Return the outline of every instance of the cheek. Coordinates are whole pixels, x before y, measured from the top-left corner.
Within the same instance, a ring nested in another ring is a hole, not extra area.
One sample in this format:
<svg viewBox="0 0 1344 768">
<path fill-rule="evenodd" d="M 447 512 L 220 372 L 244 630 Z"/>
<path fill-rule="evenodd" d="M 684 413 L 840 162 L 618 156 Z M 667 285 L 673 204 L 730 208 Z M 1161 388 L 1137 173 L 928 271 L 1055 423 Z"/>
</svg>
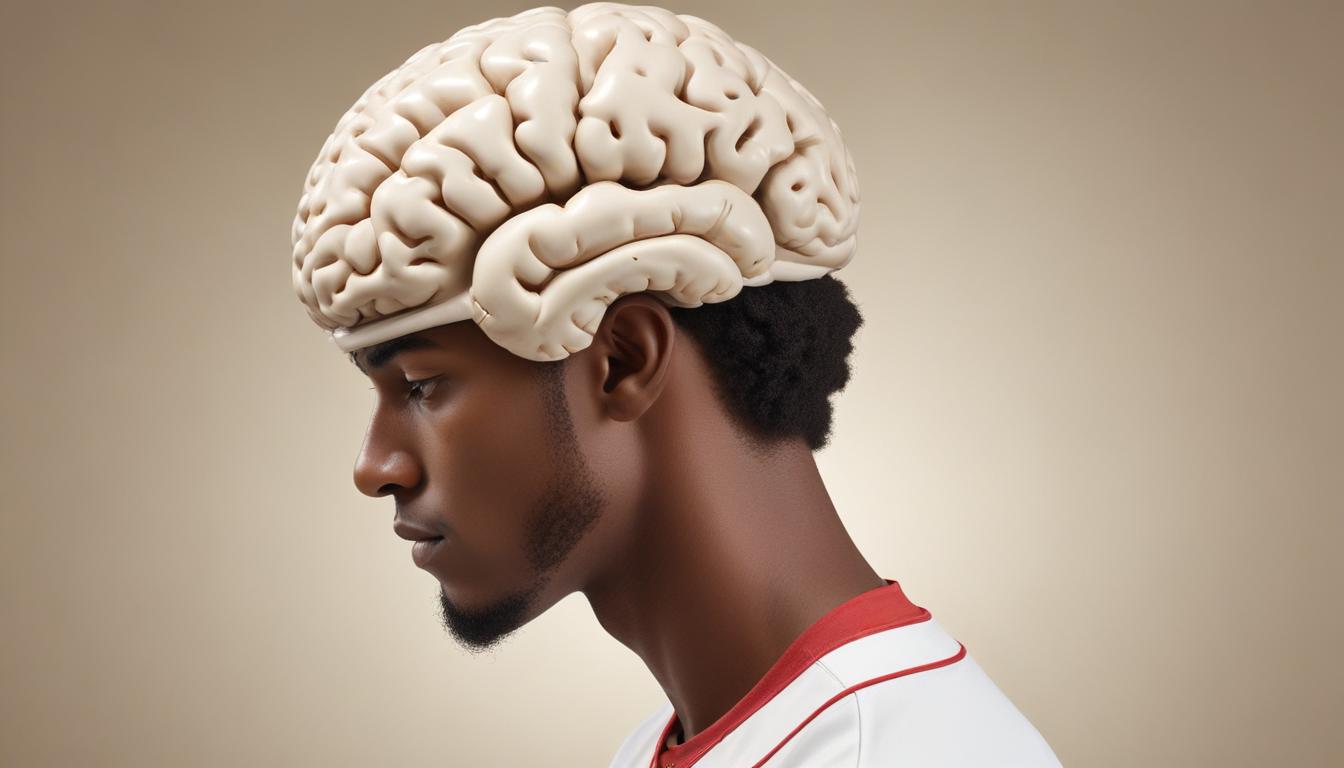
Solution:
<svg viewBox="0 0 1344 768">
<path fill-rule="evenodd" d="M 496 387 L 463 388 L 437 410 L 431 420 L 426 454 L 429 489 L 441 506 L 440 512 L 456 535 L 465 556 L 470 559 L 474 571 L 499 575 L 517 574 L 527 567 L 523 549 L 530 514 L 544 491 L 551 468 L 545 441 L 543 414 L 535 393 Z"/>
</svg>

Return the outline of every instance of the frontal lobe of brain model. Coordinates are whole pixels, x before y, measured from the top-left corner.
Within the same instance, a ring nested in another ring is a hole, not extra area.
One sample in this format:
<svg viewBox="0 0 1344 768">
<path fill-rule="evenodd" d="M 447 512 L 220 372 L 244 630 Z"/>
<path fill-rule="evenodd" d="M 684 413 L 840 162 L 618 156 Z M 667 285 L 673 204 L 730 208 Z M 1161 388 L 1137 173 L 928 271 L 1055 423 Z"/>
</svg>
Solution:
<svg viewBox="0 0 1344 768">
<path fill-rule="evenodd" d="M 646 291 L 670 306 L 694 307 L 730 299 L 746 287 L 815 278 L 845 266 L 855 250 L 860 196 L 852 160 L 837 127 L 814 96 L 764 56 L 703 19 L 653 7 L 593 2 L 569 11 L 547 6 L 464 28 L 445 41 L 427 46 L 368 88 L 337 124 L 308 173 L 292 229 L 294 288 L 311 316 L 346 352 L 437 325 L 471 319 L 493 342 L 526 359 L 551 362 L 588 347 L 609 304 L 623 294 Z"/>
</svg>

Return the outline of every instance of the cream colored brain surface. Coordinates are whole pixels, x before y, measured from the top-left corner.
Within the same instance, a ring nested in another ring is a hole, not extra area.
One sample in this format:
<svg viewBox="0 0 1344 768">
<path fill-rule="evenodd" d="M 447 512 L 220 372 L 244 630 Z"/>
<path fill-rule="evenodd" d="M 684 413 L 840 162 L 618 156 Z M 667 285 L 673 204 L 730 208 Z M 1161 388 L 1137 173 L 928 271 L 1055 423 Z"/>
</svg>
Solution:
<svg viewBox="0 0 1344 768">
<path fill-rule="evenodd" d="M 855 251 L 860 195 L 851 155 L 819 101 L 762 54 L 702 19 L 652 7 L 593 2 L 570 11 L 548 6 L 464 28 L 443 42 L 429 45 L 368 88 L 335 126 L 307 177 L 292 228 L 294 288 L 311 316 L 346 352 L 436 325 L 472 319 L 498 345 L 531 361 L 557 360 L 588 346 L 608 305 L 621 295 L 645 290 L 671 306 L 694 307 L 730 299 L 747 286 L 815 278 L 845 266 Z"/>
</svg>

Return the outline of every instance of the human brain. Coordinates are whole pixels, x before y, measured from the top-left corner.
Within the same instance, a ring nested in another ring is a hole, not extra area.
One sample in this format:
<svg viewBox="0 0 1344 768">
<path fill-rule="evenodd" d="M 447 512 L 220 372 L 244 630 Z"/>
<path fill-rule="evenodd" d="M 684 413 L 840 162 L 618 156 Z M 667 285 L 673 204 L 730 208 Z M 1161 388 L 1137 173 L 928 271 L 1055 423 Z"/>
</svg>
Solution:
<svg viewBox="0 0 1344 768">
<path fill-rule="evenodd" d="M 592 2 L 569 11 L 546 6 L 464 28 L 445 41 L 427 46 L 369 87 L 338 122 L 308 173 L 292 229 L 294 288 L 312 318 L 347 351 L 441 323 L 472 319 L 497 344 L 529 360 L 557 360 L 588 346 L 608 305 L 621 295 L 646 290 L 671 306 L 694 307 L 731 298 L 746 286 L 818 277 L 848 264 L 855 249 L 860 197 L 853 162 L 837 127 L 814 96 L 760 53 L 702 19 L 654 7 Z"/>
</svg>

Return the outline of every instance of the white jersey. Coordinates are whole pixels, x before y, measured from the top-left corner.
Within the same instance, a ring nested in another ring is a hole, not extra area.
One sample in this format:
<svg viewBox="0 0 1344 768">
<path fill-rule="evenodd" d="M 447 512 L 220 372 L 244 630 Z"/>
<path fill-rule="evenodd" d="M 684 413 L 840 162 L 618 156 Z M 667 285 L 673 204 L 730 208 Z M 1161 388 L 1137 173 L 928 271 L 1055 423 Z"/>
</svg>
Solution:
<svg viewBox="0 0 1344 768">
<path fill-rule="evenodd" d="M 796 639 L 760 681 L 724 716 L 683 744 L 666 746 L 678 720 L 668 701 L 626 737 L 609 768 L 880 768 L 914 765 L 920 768 L 1057 767 L 1061 764 L 1040 734 L 957 642 L 934 621 L 928 611 L 909 602 L 894 580 L 856 597 L 831 611 Z"/>
</svg>

